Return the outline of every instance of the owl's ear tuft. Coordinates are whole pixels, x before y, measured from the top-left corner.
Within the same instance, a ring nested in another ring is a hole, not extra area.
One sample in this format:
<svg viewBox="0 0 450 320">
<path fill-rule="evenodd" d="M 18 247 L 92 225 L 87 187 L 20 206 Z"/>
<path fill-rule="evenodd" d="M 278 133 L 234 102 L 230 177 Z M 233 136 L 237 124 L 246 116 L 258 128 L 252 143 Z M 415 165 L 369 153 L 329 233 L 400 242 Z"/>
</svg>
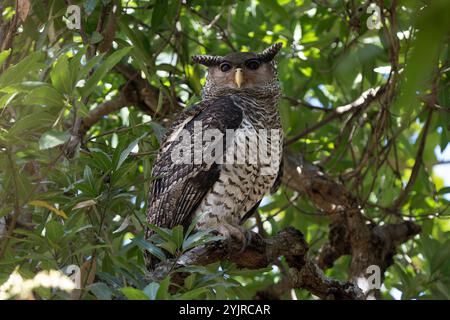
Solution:
<svg viewBox="0 0 450 320">
<path fill-rule="evenodd" d="M 279 42 L 272 45 L 266 49 L 262 52 L 258 54 L 258 58 L 263 62 L 269 62 L 273 60 L 276 55 L 280 50 L 282 48 L 282 44 L 283 43 Z"/>
<path fill-rule="evenodd" d="M 219 56 L 203 55 L 196 55 L 192 57 L 193 62 L 198 63 L 204 65 L 208 67 L 214 66 L 218 66 L 223 60 L 223 57 Z"/>
</svg>

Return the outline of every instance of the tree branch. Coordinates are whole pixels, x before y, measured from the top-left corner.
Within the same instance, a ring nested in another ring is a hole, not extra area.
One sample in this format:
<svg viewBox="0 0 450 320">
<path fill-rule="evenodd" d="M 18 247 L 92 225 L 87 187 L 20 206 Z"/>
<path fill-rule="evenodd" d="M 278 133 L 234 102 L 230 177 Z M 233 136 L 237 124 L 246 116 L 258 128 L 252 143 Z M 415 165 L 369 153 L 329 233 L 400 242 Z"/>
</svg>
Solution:
<svg viewBox="0 0 450 320">
<path fill-rule="evenodd" d="M 88 116 L 82 119 L 82 125 L 79 131 L 80 134 L 83 135 L 96 123 L 103 117 L 109 114 L 118 110 L 123 107 L 130 105 L 130 101 L 127 100 L 122 93 L 118 93 L 120 94 L 114 97 L 110 100 L 104 102 L 89 112 Z"/>
<path fill-rule="evenodd" d="M 414 165 L 412 169 L 410 177 L 406 186 L 402 191 L 392 206 L 392 210 L 395 211 L 404 203 L 410 193 L 411 189 L 414 185 L 416 180 L 423 161 L 423 155 L 428 134 L 433 112 L 433 110 L 430 110 L 422 132 L 422 135 L 420 140 L 418 149 Z"/>
<path fill-rule="evenodd" d="M 176 261 L 170 260 L 159 263 L 150 276 L 153 281 L 160 281 L 172 271 L 187 265 L 204 265 L 223 260 L 229 260 L 235 263 L 239 268 L 258 269 L 270 265 L 280 257 L 284 256 L 290 268 L 287 280 L 292 288 L 302 288 L 323 299 L 363 299 L 362 291 L 352 283 L 338 281 L 325 276 L 318 266 L 307 257 L 308 246 L 301 232 L 293 228 L 286 228 L 273 237 L 264 239 L 256 233 L 251 232 L 250 241 L 243 251 L 241 250 L 242 244 L 240 240 L 231 238 L 210 243 L 193 249 L 187 252 Z M 181 283 L 185 275 L 178 272 L 173 274 L 172 281 L 176 283 Z"/>
<path fill-rule="evenodd" d="M 328 215 L 331 221 L 330 227 L 329 240 L 322 249 L 318 258 L 319 267 L 326 268 L 331 267 L 334 261 L 342 255 L 351 254 L 352 258 L 350 266 L 350 279 L 355 283 L 367 279 L 367 268 L 372 265 L 378 266 L 383 274 L 392 263 L 392 259 L 396 251 L 396 247 L 420 232 L 420 227 L 412 222 L 403 222 L 399 224 L 389 224 L 381 227 L 373 225 L 365 219 L 360 204 L 346 188 L 343 184 L 335 181 L 327 175 L 318 167 L 308 162 L 300 155 L 295 155 L 285 150 L 284 159 L 284 175 L 282 180 L 285 185 L 308 197 L 314 205 Z M 364 292 L 367 298 L 376 298 L 379 294 L 379 290 L 369 289 Z"/>
<path fill-rule="evenodd" d="M 294 143 L 305 136 L 323 126 L 349 112 L 354 111 L 352 112 L 358 111 L 364 109 L 368 106 L 375 100 L 379 98 L 385 91 L 385 87 L 377 87 L 375 88 L 371 88 L 362 93 L 360 97 L 354 101 L 345 105 L 332 109 L 332 111 L 329 115 L 319 122 L 312 126 L 307 128 L 301 132 L 286 140 L 285 145 L 287 146 Z"/>
</svg>

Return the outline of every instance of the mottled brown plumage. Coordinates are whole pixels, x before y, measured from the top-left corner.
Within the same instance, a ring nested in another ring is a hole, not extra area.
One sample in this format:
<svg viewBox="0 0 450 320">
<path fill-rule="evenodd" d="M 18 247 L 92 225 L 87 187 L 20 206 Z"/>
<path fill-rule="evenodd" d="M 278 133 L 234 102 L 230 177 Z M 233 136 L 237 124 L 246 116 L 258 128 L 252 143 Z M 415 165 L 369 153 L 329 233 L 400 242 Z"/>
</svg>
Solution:
<svg viewBox="0 0 450 320">
<path fill-rule="evenodd" d="M 177 225 L 188 226 L 194 218 L 198 218 L 196 229 L 212 228 L 227 236 L 239 233 L 239 225 L 255 211 L 263 196 L 276 186 L 275 180 L 280 173 L 278 163 L 275 172 L 263 174 L 263 163 L 247 161 L 243 163 L 227 163 L 207 162 L 195 163 L 194 153 L 212 146 L 221 146 L 224 154 L 230 152 L 232 144 L 249 139 L 249 135 L 256 133 L 258 138 L 263 137 L 261 129 L 273 130 L 282 132 L 277 106 L 280 90 L 273 58 L 282 46 L 276 43 L 261 53 L 231 53 L 225 56 L 195 56 L 193 60 L 209 67 L 207 80 L 203 92 L 203 100 L 182 112 L 167 133 L 153 168 L 152 174 L 155 178 L 149 197 L 148 222 L 164 228 L 171 228 Z M 177 163 L 173 161 L 173 155 L 180 147 L 183 132 L 194 134 L 199 123 L 203 133 L 208 129 L 214 129 L 223 134 L 228 130 L 237 130 L 231 142 L 224 138 L 201 144 L 195 149 L 194 143 L 190 144 L 191 160 L 187 163 Z M 271 149 L 272 155 L 282 156 L 282 144 Z M 256 154 L 260 147 L 249 144 L 249 152 Z M 147 229 L 146 238 L 150 237 L 153 233 Z M 151 268 L 154 260 L 149 262 Z"/>
</svg>

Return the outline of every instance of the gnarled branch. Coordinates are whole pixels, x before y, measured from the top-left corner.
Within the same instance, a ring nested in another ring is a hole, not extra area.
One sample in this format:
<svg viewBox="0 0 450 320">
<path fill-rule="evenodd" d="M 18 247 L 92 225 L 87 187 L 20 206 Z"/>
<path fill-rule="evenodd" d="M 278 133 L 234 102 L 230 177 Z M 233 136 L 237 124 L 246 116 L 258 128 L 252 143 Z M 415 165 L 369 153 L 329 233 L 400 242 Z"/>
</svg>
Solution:
<svg viewBox="0 0 450 320">
<path fill-rule="evenodd" d="M 322 249 L 318 258 L 318 265 L 324 269 L 332 266 L 335 260 L 345 254 L 351 254 L 352 258 L 350 266 L 350 278 L 355 283 L 367 278 L 366 273 L 368 266 L 377 265 L 383 273 L 392 263 L 392 259 L 396 251 L 396 247 L 420 232 L 420 227 L 412 222 L 406 221 L 396 224 L 390 224 L 383 226 L 375 226 L 365 219 L 360 205 L 357 200 L 347 189 L 344 185 L 331 178 L 318 167 L 308 162 L 300 155 L 295 155 L 289 151 L 285 151 L 284 158 L 284 175 L 282 180 L 285 185 L 299 192 L 309 198 L 314 205 L 328 215 L 331 221 L 330 227 L 329 240 Z M 379 290 L 370 289 L 365 292 L 367 298 L 378 298 Z"/>
<path fill-rule="evenodd" d="M 257 269 L 269 266 L 280 257 L 284 256 L 290 268 L 288 277 L 284 280 L 289 288 L 302 288 L 323 299 L 362 299 L 363 295 L 361 290 L 351 282 L 344 282 L 329 278 L 323 272 L 307 255 L 308 247 L 302 233 L 293 228 L 286 228 L 273 237 L 264 239 L 256 233 L 250 233 L 250 241 L 242 252 L 242 243 L 239 239 L 230 238 L 197 247 L 187 252 L 176 261 L 170 260 L 159 263 L 151 275 L 152 280 L 160 281 L 173 270 L 188 265 L 206 265 L 221 260 L 229 260 L 235 263 L 239 268 Z M 175 283 L 182 282 L 184 275 L 176 272 L 172 279 Z M 268 298 L 260 294 L 258 298 Z"/>
</svg>

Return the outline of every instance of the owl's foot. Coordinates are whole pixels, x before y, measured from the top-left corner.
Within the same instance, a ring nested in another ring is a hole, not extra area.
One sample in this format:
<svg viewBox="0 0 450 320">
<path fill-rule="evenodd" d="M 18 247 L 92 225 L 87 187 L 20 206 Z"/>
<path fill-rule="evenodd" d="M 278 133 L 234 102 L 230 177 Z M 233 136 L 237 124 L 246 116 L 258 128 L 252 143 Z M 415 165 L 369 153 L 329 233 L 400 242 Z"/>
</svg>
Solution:
<svg viewBox="0 0 450 320">
<path fill-rule="evenodd" d="M 245 229 L 240 226 L 236 226 L 231 224 L 225 223 L 224 223 L 219 226 L 217 230 L 219 234 L 229 239 L 234 239 L 240 242 L 244 243 L 246 240 Z"/>
<path fill-rule="evenodd" d="M 241 252 L 245 251 L 255 237 L 261 237 L 260 235 L 253 232 L 241 226 L 237 226 L 229 224 L 223 224 L 218 228 L 218 232 L 226 238 L 235 239 L 243 244 L 239 252 Z"/>
<path fill-rule="evenodd" d="M 245 241 L 243 246 L 240 251 L 241 252 L 245 251 L 253 242 L 253 244 L 259 243 L 264 241 L 264 238 L 258 233 L 253 232 L 250 230 L 241 227 L 244 231 Z"/>
</svg>

